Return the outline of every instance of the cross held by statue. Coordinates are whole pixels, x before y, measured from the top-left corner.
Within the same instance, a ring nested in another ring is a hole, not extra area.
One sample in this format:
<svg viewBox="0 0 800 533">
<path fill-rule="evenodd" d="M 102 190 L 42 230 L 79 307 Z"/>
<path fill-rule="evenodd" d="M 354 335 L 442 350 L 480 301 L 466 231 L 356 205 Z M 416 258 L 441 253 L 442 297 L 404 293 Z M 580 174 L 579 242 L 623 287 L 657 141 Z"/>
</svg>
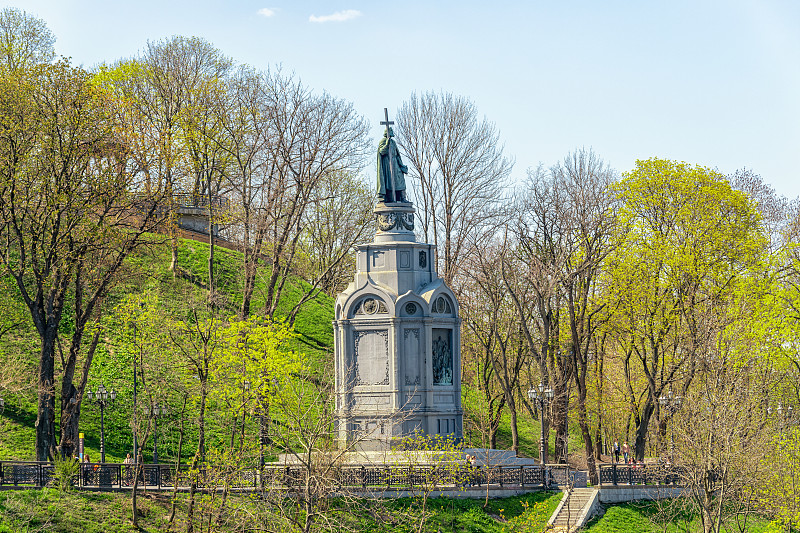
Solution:
<svg viewBox="0 0 800 533">
<path fill-rule="evenodd" d="M 388 108 L 384 108 L 385 116 L 385 121 L 381 121 L 379 125 L 385 125 L 386 127 L 387 136 L 388 138 L 389 126 L 395 125 L 393 121 L 389 121 L 388 112 Z"/>
<path fill-rule="evenodd" d="M 384 108 L 385 116 L 385 121 L 379 123 L 386 126 L 386 137 L 389 141 L 391 139 L 390 128 L 391 125 L 395 125 L 393 121 L 389 121 L 388 112 L 388 108 Z M 396 179 L 394 173 L 394 166 L 390 162 L 389 166 L 390 170 L 390 175 L 391 187 L 394 195 L 398 194 L 396 193 Z M 391 158 L 391 152 L 390 155 Z"/>
</svg>

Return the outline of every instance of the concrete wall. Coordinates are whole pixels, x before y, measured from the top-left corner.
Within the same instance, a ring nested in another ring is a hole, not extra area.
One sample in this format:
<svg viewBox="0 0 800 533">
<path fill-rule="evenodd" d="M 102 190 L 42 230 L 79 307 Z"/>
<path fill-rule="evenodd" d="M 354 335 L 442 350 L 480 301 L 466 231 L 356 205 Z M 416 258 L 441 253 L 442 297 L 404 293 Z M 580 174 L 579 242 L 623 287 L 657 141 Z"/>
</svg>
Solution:
<svg viewBox="0 0 800 533">
<path fill-rule="evenodd" d="M 622 485 L 612 486 L 602 485 L 600 488 L 600 502 L 606 504 L 634 501 L 637 500 L 652 500 L 679 497 L 683 495 L 685 490 L 680 487 L 657 485 L 646 485 L 642 486 L 630 485 Z"/>
<path fill-rule="evenodd" d="M 392 499 L 406 497 L 412 497 L 420 495 L 422 491 L 418 490 L 413 491 L 405 489 L 371 489 L 361 490 L 357 489 L 350 489 L 347 494 L 355 494 L 361 497 L 388 499 Z M 486 487 L 481 488 L 469 488 L 446 490 L 434 490 L 430 492 L 429 498 L 438 498 L 442 497 L 460 499 L 482 499 L 486 497 Z M 506 488 L 493 487 L 489 489 L 489 499 L 504 498 L 542 491 L 542 487 L 520 488 L 522 487 Z"/>
</svg>

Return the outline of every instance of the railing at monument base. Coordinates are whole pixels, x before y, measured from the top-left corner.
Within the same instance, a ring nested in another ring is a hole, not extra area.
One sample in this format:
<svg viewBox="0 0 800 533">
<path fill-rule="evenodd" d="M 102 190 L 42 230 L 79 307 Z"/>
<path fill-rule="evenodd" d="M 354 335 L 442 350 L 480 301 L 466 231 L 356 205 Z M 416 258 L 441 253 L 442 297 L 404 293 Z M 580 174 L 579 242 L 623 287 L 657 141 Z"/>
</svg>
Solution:
<svg viewBox="0 0 800 533">
<path fill-rule="evenodd" d="M 653 485 L 660 484 L 679 485 L 685 474 L 685 469 L 681 467 L 677 466 L 630 464 L 613 464 L 599 466 L 599 477 L 601 485 Z"/>
<path fill-rule="evenodd" d="M 567 465 L 544 465 L 474 467 L 464 464 L 443 464 L 390 465 L 344 465 L 331 470 L 326 479 L 340 490 L 367 490 L 400 489 L 419 487 L 477 488 L 482 487 L 557 488 L 566 486 L 574 474 Z M 215 469 L 204 467 L 192 470 L 188 465 L 148 464 L 137 465 L 114 463 L 82 463 L 72 482 L 75 488 L 87 490 L 130 490 L 134 484 L 134 477 L 138 471 L 138 487 L 144 490 L 170 490 L 176 485 L 180 489 L 195 483 L 198 489 L 214 490 L 223 486 L 233 490 L 256 491 L 263 487 L 292 491 L 304 488 L 309 475 L 319 475 L 314 472 L 310 473 L 300 466 L 266 466 L 262 473 L 257 469 Z M 54 478 L 54 464 L 45 462 L 0 461 L 0 488 L 40 488 L 50 485 Z"/>
</svg>

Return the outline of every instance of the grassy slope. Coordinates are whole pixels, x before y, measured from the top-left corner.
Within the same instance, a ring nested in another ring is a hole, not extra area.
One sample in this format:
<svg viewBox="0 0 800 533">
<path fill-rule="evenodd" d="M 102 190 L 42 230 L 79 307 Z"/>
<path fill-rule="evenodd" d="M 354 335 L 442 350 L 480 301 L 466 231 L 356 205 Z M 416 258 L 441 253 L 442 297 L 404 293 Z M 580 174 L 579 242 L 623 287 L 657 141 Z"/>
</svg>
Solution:
<svg viewBox="0 0 800 533">
<path fill-rule="evenodd" d="M 586 528 L 587 533 L 606 533 L 629 532 L 654 533 L 693 533 L 702 531 L 702 527 L 698 518 L 681 514 L 674 516 L 669 512 L 667 503 L 649 502 L 636 502 L 609 506 L 603 516 L 593 519 Z M 724 533 L 738 533 L 742 531 L 753 533 L 781 533 L 783 529 L 772 524 L 767 520 L 751 516 L 740 525 L 733 525 L 728 528 L 723 528 Z"/>
<path fill-rule="evenodd" d="M 110 309 L 127 294 L 153 290 L 162 302 L 181 301 L 192 293 L 200 294 L 207 283 L 208 244 L 184 239 L 179 246 L 178 267 L 194 282 L 174 276 L 168 269 L 170 251 L 166 245 L 157 246 L 147 252 L 128 258 L 126 278 L 109 296 L 106 306 Z M 131 412 L 132 380 L 114 353 L 105 344 L 100 346 L 93 365 L 91 381 L 102 382 L 120 392 L 118 403 L 106 411 L 107 460 L 121 460 L 129 449 L 131 439 L 126 414 Z M 31 384 L 27 394 L 6 395 L 8 407 L 4 416 L 0 416 L 0 459 L 31 459 L 35 440 L 34 429 L 36 406 Z M 331 359 L 333 339 L 332 322 L 334 301 L 323 294 L 304 305 L 295 322 L 295 329 L 299 336 L 294 347 L 310 355 L 321 364 Z M 35 354 L 38 347 L 38 337 L 32 327 L 27 311 L 17 297 L 13 286 L 7 286 L 0 289 L 0 310 L 20 325 L 13 335 L 0 338 L 0 350 L 27 353 L 28 375 L 34 375 L 36 368 Z M 241 303 L 241 253 L 217 247 L 215 256 L 217 284 L 228 300 L 228 312 L 233 314 Z M 519 413 L 520 455 L 538 458 L 539 423 Z M 82 410 L 82 430 L 86 435 L 87 452 L 99 456 L 99 414 L 95 407 L 87 405 Z M 278 310 L 286 312 L 298 301 L 307 285 L 299 280 L 292 280 L 286 287 Z M 505 413 L 498 434 L 498 447 L 507 449 L 511 447 L 510 417 Z M 478 399 L 474 391 L 465 387 L 463 399 L 466 414 L 473 412 Z M 265 285 L 260 281 L 254 291 L 252 307 L 256 311 L 263 306 Z M 569 448 L 575 452 L 581 449 L 580 436 L 572 431 Z M 168 456 L 170 445 L 175 446 L 175 435 L 165 433 L 163 445 Z M 478 433 L 466 436 L 473 446 L 484 446 Z M 112 325 L 105 335 L 112 345 L 119 326 Z M 551 438 L 550 452 L 552 458 L 553 443 Z M 65 334 L 71 329 L 67 321 Z"/>
<path fill-rule="evenodd" d="M 0 420 L 0 459 L 32 460 L 34 456 L 36 407 L 35 387 L 33 381 L 37 367 L 38 338 L 26 309 L 7 279 L 0 278 L 0 326 L 13 323 L 15 327 L 0 339 L 0 361 L 22 359 L 25 370 L 20 373 L 28 377 L 28 382 L 16 383 L 15 392 L 0 390 L 8 405 Z M 163 244 L 129 258 L 122 280 L 106 299 L 105 306 L 109 311 L 128 294 L 152 290 L 166 306 L 184 300 L 193 294 L 202 294 L 207 281 L 208 244 L 184 239 L 180 244 L 178 266 L 187 276 L 176 278 L 169 270 L 169 248 Z M 90 388 L 101 382 L 119 392 L 118 399 L 105 412 L 107 461 L 120 461 L 130 449 L 132 436 L 127 420 L 132 408 L 132 380 L 124 354 L 115 354 L 113 348 L 115 337 L 121 334 L 120 326 L 105 321 L 104 342 L 98 347 L 90 375 Z M 331 298 L 323 294 L 305 304 L 295 323 L 295 331 L 299 334 L 294 347 L 320 362 L 329 359 L 332 352 L 333 334 L 331 325 L 334 304 Z M 217 248 L 215 258 L 219 288 L 227 297 L 227 312 L 234 315 L 241 302 L 240 274 L 242 257 L 239 252 Z M 83 403 L 80 429 L 86 434 L 86 451 L 95 458 L 99 457 L 100 416 L 97 407 Z M 299 280 L 293 280 L 286 285 L 278 312 L 287 312 L 301 296 L 305 283 Z M 159 445 L 160 455 L 167 456 L 176 446 L 175 424 L 163 424 Z M 252 307 L 255 312 L 263 303 L 263 281 L 258 281 Z M 68 335 L 72 327 L 69 319 L 65 317 L 63 331 Z M 192 452 L 191 442 L 185 444 L 184 455 Z"/>
<path fill-rule="evenodd" d="M 41 491 L 0 491 L 0 533 L 13 533 L 33 530 L 61 533 L 130 532 L 130 498 L 129 494 L 70 492 L 63 494 L 47 489 Z M 461 532 L 485 533 L 542 532 L 561 498 L 561 493 L 532 493 L 525 496 L 491 500 L 485 508 L 482 500 L 433 499 L 428 502 L 429 516 L 424 529 L 428 532 L 456 533 Z M 684 516 L 666 523 L 658 520 L 658 504 L 649 503 L 610 505 L 602 517 L 594 519 L 585 530 L 589 533 L 677 533 L 682 532 L 693 533 L 701 531 L 699 523 Z M 378 505 L 367 500 L 365 508 L 349 517 L 352 528 L 367 533 L 375 533 L 389 530 L 401 533 L 415 531 L 419 514 L 419 505 L 410 499 L 398 499 Z M 140 497 L 141 531 L 152 532 L 165 530 L 165 518 L 169 513 L 169 500 L 163 495 L 151 494 Z M 750 518 L 742 528 L 723 529 L 728 533 L 743 531 L 754 533 L 781 533 L 781 529 L 765 520 Z M 180 522 L 186 516 L 182 498 L 178 506 L 178 531 L 186 526 Z M 248 500 L 236 500 L 232 504 L 244 512 L 251 504 Z M 230 530 L 221 526 L 217 531 L 225 532 Z"/>
<path fill-rule="evenodd" d="M 89 533 L 100 532 L 113 533 L 130 531 L 130 495 L 117 493 L 91 493 L 69 492 L 62 495 L 53 490 L 0 492 L 0 533 L 42 530 L 57 533 Z M 433 499 L 429 501 L 429 516 L 424 531 L 431 532 L 454 533 L 458 532 L 495 533 L 518 531 L 532 532 L 543 531 L 547 521 L 560 500 L 561 493 L 534 493 L 519 497 L 491 500 L 485 509 L 482 500 Z M 415 532 L 415 519 L 419 514 L 419 507 L 408 498 L 384 502 L 386 507 L 378 508 L 374 502 L 367 502 L 367 509 L 350 517 L 353 528 L 366 532 L 381 532 L 390 527 L 393 532 Z M 140 531 L 154 532 L 165 530 L 165 518 L 169 513 L 169 501 L 158 494 L 140 498 L 142 513 Z M 243 509 L 256 504 L 241 499 L 233 503 Z M 186 516 L 181 500 L 179 507 L 178 522 Z M 178 531 L 186 527 L 179 523 Z M 223 527 L 214 531 L 229 531 Z"/>
</svg>

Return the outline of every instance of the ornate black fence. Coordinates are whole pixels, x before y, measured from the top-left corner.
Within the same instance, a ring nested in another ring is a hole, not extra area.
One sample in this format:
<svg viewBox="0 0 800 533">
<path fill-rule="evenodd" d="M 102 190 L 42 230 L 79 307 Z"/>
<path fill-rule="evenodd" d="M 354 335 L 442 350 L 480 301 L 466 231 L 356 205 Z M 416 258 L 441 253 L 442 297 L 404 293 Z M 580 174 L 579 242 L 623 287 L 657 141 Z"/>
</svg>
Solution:
<svg viewBox="0 0 800 533">
<path fill-rule="evenodd" d="M 600 484 L 617 485 L 635 485 L 668 484 L 673 485 L 680 484 L 685 472 L 683 468 L 675 466 L 614 464 L 612 465 L 601 465 L 599 471 Z"/>
<path fill-rule="evenodd" d="M 81 463 L 77 474 L 71 479 L 74 487 L 89 490 L 122 490 L 132 488 L 138 474 L 137 486 L 147 490 L 169 490 L 176 486 L 183 490 L 194 484 L 197 488 L 212 490 L 223 487 L 235 490 L 285 489 L 296 490 L 310 483 L 331 485 L 334 490 L 378 490 L 432 488 L 451 488 L 506 487 L 554 488 L 564 486 L 571 478 L 571 471 L 567 465 L 471 467 L 463 464 L 438 464 L 363 466 L 348 465 L 331 468 L 324 472 L 309 471 L 299 466 L 268 466 L 263 469 L 205 468 L 190 469 L 186 464 L 176 469 L 174 465 L 156 464 L 133 465 L 114 463 Z M 0 461 L 0 488 L 37 488 L 52 484 L 54 477 L 54 464 L 45 462 Z"/>
</svg>

